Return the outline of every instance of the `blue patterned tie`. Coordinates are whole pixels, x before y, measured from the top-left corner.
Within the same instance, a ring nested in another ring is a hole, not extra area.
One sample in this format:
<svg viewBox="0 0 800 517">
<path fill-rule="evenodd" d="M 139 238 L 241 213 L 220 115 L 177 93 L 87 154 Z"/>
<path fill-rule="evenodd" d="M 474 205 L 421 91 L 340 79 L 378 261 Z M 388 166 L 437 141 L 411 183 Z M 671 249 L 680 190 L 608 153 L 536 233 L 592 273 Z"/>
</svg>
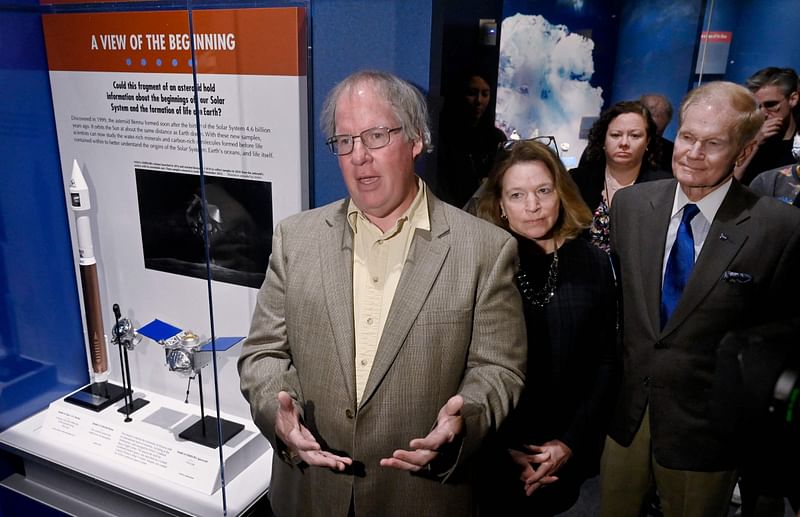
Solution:
<svg viewBox="0 0 800 517">
<path fill-rule="evenodd" d="M 683 213 L 675 241 L 671 249 L 668 259 L 663 282 L 661 301 L 661 329 L 665 326 L 677 305 L 694 265 L 694 241 L 690 221 L 700 212 L 696 204 L 686 204 L 683 209 Z"/>
</svg>

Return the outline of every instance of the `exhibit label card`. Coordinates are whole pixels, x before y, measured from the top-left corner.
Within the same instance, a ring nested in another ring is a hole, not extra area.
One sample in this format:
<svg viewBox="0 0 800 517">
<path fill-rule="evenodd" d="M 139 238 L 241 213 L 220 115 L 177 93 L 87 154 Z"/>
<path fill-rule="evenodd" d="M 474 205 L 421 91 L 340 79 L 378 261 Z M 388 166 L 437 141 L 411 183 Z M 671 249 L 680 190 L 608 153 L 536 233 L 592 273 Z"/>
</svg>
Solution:
<svg viewBox="0 0 800 517">
<path fill-rule="evenodd" d="M 199 419 L 197 407 L 187 405 L 150 393 L 152 403 L 135 412 L 129 422 L 116 407 L 97 412 L 58 400 L 49 405 L 41 430 L 49 443 L 85 453 L 91 461 L 104 462 L 120 467 L 132 476 L 145 477 L 155 476 L 169 482 L 210 495 L 220 488 L 220 457 L 218 448 L 208 447 L 180 438 L 180 433 Z M 243 419 L 238 419 L 246 428 L 223 446 L 226 479 L 231 482 L 256 458 L 260 457 L 268 448 L 267 441 L 253 425 Z M 125 487 L 125 481 L 120 479 L 108 479 L 114 484 Z"/>
<path fill-rule="evenodd" d="M 143 422 L 142 415 L 138 415 L 134 422 L 126 423 L 123 416 L 115 411 L 94 412 L 56 400 L 48 409 L 42 429 L 43 434 L 70 447 L 80 449 L 90 455 L 123 465 L 136 470 L 142 475 L 159 477 L 209 495 L 214 492 L 218 483 L 220 467 L 218 450 L 189 442 L 177 440 L 172 432 Z"/>
</svg>

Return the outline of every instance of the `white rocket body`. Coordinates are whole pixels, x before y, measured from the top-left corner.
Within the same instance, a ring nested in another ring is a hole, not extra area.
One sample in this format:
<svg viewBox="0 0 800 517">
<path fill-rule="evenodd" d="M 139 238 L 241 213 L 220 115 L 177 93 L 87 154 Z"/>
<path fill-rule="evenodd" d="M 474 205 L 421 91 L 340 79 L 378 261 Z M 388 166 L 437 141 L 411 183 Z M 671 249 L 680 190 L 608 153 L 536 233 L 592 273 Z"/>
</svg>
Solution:
<svg viewBox="0 0 800 517">
<path fill-rule="evenodd" d="M 98 280 L 92 238 L 91 223 L 87 212 L 91 207 L 88 186 L 76 159 L 74 160 L 70 183 L 70 203 L 76 219 L 81 284 L 83 289 L 83 298 L 86 322 L 89 355 L 93 382 L 103 382 L 107 380 L 109 372 L 108 360 L 101 308 Z"/>
<path fill-rule="evenodd" d="M 70 182 L 70 194 L 71 208 L 76 214 L 76 220 L 77 236 L 79 252 L 79 264 L 82 266 L 95 264 L 96 260 L 94 255 L 91 224 L 88 214 L 81 214 L 91 208 L 88 186 L 76 159 L 74 160 Z"/>
</svg>

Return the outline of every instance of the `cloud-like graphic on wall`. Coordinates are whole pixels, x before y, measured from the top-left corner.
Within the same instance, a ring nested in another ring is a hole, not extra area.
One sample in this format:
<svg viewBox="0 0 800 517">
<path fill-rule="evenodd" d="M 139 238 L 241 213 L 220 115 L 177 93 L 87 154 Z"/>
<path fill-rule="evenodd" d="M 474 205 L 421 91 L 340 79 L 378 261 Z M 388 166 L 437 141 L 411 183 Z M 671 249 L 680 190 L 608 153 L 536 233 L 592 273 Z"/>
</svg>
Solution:
<svg viewBox="0 0 800 517">
<path fill-rule="evenodd" d="M 552 24 L 542 16 L 517 14 L 505 19 L 502 23 L 496 111 L 496 124 L 509 136 L 514 130 L 523 138 L 541 135 L 554 135 L 559 144 L 569 143 L 569 156 L 579 157 L 587 142 L 578 138 L 582 117 L 597 117 L 603 104 L 601 88 L 591 86 L 589 82 L 594 72 L 592 53 L 594 44 L 590 39 L 570 31 L 566 26 Z"/>
</svg>

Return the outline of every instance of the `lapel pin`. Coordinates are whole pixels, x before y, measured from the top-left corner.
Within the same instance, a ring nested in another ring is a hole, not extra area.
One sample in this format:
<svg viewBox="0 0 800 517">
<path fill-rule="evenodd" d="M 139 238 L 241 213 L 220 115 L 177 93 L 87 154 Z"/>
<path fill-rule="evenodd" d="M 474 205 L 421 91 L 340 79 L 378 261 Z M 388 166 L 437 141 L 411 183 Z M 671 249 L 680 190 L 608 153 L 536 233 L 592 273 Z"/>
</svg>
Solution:
<svg viewBox="0 0 800 517">
<path fill-rule="evenodd" d="M 719 239 L 723 241 L 729 240 L 728 239 L 728 235 L 726 233 L 722 232 L 721 234 L 720 232 Z"/>
</svg>

